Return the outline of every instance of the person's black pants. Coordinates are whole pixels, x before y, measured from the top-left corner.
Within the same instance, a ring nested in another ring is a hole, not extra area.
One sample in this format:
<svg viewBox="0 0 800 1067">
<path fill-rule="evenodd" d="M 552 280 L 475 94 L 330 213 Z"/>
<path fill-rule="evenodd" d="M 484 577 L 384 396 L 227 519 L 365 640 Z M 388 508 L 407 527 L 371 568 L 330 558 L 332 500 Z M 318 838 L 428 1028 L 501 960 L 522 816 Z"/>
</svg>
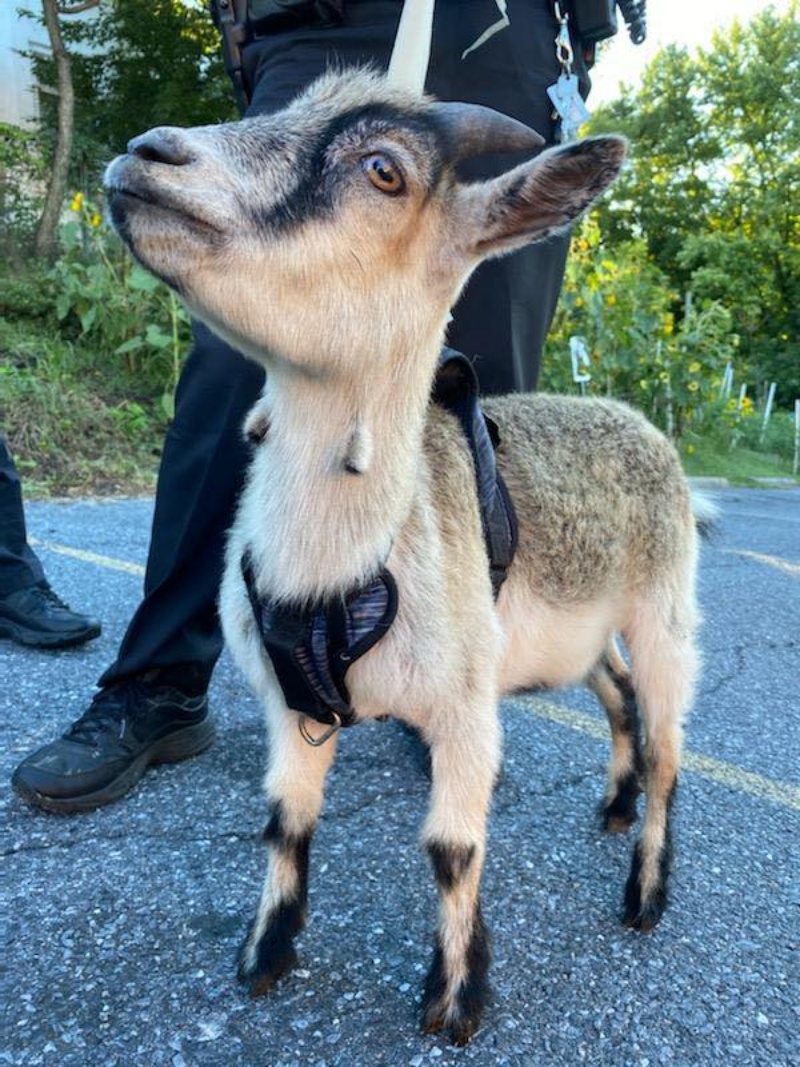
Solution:
<svg viewBox="0 0 800 1067">
<path fill-rule="evenodd" d="M 42 581 L 45 577 L 40 561 L 29 545 L 27 539 L 20 479 L 4 435 L 0 431 L 0 597 L 4 597 Z"/>
<path fill-rule="evenodd" d="M 240 432 L 244 416 L 260 394 L 264 372 L 200 325 L 195 325 L 195 344 L 188 358 L 177 393 L 175 419 L 167 435 L 160 472 L 143 599 L 126 632 L 116 661 L 100 680 L 105 685 L 152 668 L 191 664 L 209 677 L 223 645 L 216 610 L 226 531 L 231 523 L 247 456 Z M 545 89 L 559 74 L 554 49 L 555 28 L 549 0 L 529 0 L 511 5 L 513 29 L 503 30 L 463 60 L 462 54 L 497 16 L 497 7 L 487 0 L 437 0 L 428 90 L 441 98 L 482 103 L 519 118 L 552 140 L 551 110 Z M 542 348 L 560 290 L 568 241 L 564 237 L 481 265 L 456 307 L 446 341 L 474 359 L 482 390 L 487 394 L 529 390 L 535 387 Z M 255 42 L 245 51 L 246 71 L 253 90 L 249 115 L 278 110 L 331 64 L 375 63 L 387 66 L 401 5 L 397 0 L 348 0 L 342 27 L 292 30 Z M 517 160 L 491 157 L 472 163 L 465 176 L 482 177 L 504 171 Z"/>
</svg>

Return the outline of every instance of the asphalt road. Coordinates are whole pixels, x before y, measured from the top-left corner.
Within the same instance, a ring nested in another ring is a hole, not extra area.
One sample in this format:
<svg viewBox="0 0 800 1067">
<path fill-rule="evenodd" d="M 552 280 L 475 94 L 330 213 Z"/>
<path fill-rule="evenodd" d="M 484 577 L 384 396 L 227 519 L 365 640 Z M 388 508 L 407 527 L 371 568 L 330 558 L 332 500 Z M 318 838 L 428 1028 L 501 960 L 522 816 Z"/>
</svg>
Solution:
<svg viewBox="0 0 800 1067">
<path fill-rule="evenodd" d="M 717 494 L 724 510 L 721 538 L 704 551 L 701 574 L 705 671 L 688 729 L 686 765 L 676 811 L 677 852 L 670 909 L 654 935 L 631 934 L 616 921 L 632 842 L 600 834 L 593 816 L 604 782 L 607 743 L 602 719 L 590 695 L 575 691 L 505 703 L 506 771 L 494 804 L 484 888 L 484 912 L 494 935 L 494 1002 L 476 1039 L 463 1051 L 417 1033 L 418 993 L 429 955 L 436 904 L 432 876 L 416 842 L 429 788 L 410 740 L 393 724 L 358 727 L 343 737 L 312 859 L 310 926 L 300 939 L 301 967 L 266 1000 L 250 1001 L 235 982 L 235 953 L 260 890 L 265 812 L 259 789 L 265 749 L 259 711 L 227 657 L 218 666 L 211 695 L 220 737 L 214 748 L 193 762 L 151 770 L 131 797 L 110 808 L 72 818 L 35 813 L 3 788 L 4 1026 L 0 1064 L 78 1067 L 444 1067 L 451 1064 L 628 1067 L 785 1067 L 800 1063 L 798 964 L 800 893 L 797 866 L 800 748 L 800 490 L 730 490 Z M 73 605 L 103 619 L 103 637 L 84 649 L 48 655 L 0 643 L 4 783 L 18 760 L 80 715 L 138 600 L 151 512 L 151 501 L 31 503 L 28 522 L 54 587 Z"/>
</svg>

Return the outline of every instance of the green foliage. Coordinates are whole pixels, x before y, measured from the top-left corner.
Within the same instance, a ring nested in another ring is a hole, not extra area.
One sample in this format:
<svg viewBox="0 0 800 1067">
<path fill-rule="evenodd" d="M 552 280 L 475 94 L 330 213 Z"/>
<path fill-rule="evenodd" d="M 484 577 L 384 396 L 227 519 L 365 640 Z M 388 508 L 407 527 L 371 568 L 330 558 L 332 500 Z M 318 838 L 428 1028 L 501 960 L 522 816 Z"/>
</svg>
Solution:
<svg viewBox="0 0 800 1067">
<path fill-rule="evenodd" d="M 733 359 L 738 340 L 732 330 L 731 314 L 719 303 L 709 302 L 701 307 L 689 306 L 677 321 L 672 309 L 676 299 L 663 273 L 651 262 L 643 241 L 630 240 L 611 249 L 602 237 L 596 214 L 584 221 L 574 240 L 561 299 L 547 345 L 543 377 L 543 387 L 559 391 L 574 391 L 569 354 L 569 337 L 576 335 L 584 337 L 592 360 L 587 393 L 613 396 L 643 408 L 655 422 L 677 438 L 691 426 L 700 426 L 719 390 L 726 363 Z"/>
<path fill-rule="evenodd" d="M 796 1 L 782 17 L 769 7 L 747 24 L 715 35 L 709 48 L 692 57 L 682 49 L 668 48 L 657 55 L 644 74 L 641 88 L 598 112 L 592 130 L 620 130 L 631 140 L 631 161 L 609 201 L 600 209 L 601 228 L 611 256 L 631 240 L 644 240 L 649 259 L 661 270 L 671 291 L 679 295 L 690 291 L 701 305 L 715 301 L 729 309 L 740 345 L 737 361 L 740 373 L 754 381 L 777 381 L 779 401 L 789 405 L 800 392 L 800 361 L 790 348 L 800 334 L 800 125 L 797 121 L 797 102 L 800 97 L 800 25 Z M 673 310 L 680 319 L 680 306 L 676 303 Z"/>
<path fill-rule="evenodd" d="M 219 37 L 203 0 L 106 0 L 89 19 L 62 19 L 63 33 L 72 57 L 72 73 L 76 98 L 73 185 L 86 191 L 94 186 L 108 158 L 122 151 L 130 138 L 156 125 L 202 125 L 234 117 L 232 92 L 222 64 Z M 38 78 L 48 85 L 55 79 L 51 61 L 34 58 Z M 54 136 L 56 121 L 54 106 L 43 114 L 46 129 Z"/>
<path fill-rule="evenodd" d="M 164 419 L 146 406 L 114 393 L 100 375 L 93 372 L 78 342 L 67 342 L 33 320 L 0 321 L 0 424 L 8 435 L 18 467 L 25 477 L 27 495 L 43 493 L 70 494 L 152 491 L 154 485 L 156 458 L 164 432 Z"/>
<path fill-rule="evenodd" d="M 50 272 L 49 279 L 56 295 L 55 309 L 63 337 L 80 339 L 83 343 L 104 354 L 110 379 L 125 380 L 129 396 L 140 397 L 159 393 L 159 402 L 165 416 L 170 418 L 174 410 L 174 394 L 189 336 L 189 316 L 167 287 L 133 261 L 119 240 L 105 224 L 96 206 L 77 193 L 72 201 L 73 219 L 62 227 L 63 253 Z"/>
<path fill-rule="evenodd" d="M 21 469 L 25 471 L 28 489 L 67 492 L 152 489 L 155 460 L 166 426 L 174 414 L 174 393 L 189 339 L 189 317 L 170 290 L 136 264 L 104 222 L 95 205 L 78 192 L 72 200 L 70 218 L 61 227 L 62 254 L 50 272 L 34 265 L 20 272 L 4 271 L 0 275 L 0 399 L 0 423 L 8 434 Z"/>
<path fill-rule="evenodd" d="M 10 321 L 29 320 L 37 320 L 55 330 L 56 324 L 54 312 L 55 291 L 52 279 L 46 269 L 35 264 L 29 266 L 21 273 L 14 264 L 7 262 L 0 270 L 0 317 Z"/>
<path fill-rule="evenodd" d="M 43 192 L 46 169 L 45 157 L 42 150 L 42 139 L 39 133 L 26 130 L 0 122 L 0 255 L 15 264 L 20 264 L 33 239 L 43 200 Z"/>
<path fill-rule="evenodd" d="M 683 466 L 688 475 L 725 478 L 735 485 L 753 485 L 764 478 L 792 482 L 792 461 L 772 451 L 755 450 L 743 446 L 732 449 L 726 440 L 709 436 L 700 439 L 695 443 L 687 443 L 680 449 Z"/>
</svg>

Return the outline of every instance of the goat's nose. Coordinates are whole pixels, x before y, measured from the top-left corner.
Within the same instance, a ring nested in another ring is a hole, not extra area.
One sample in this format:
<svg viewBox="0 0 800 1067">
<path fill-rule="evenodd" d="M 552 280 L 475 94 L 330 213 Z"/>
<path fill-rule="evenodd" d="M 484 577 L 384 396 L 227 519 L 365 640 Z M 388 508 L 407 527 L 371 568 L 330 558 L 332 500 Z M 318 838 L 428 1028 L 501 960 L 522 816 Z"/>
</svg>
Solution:
<svg viewBox="0 0 800 1067">
<path fill-rule="evenodd" d="M 128 153 L 144 160 L 174 166 L 183 166 L 193 161 L 194 155 L 189 146 L 187 138 L 182 130 L 164 127 L 151 130 L 131 140 L 127 146 Z"/>
</svg>

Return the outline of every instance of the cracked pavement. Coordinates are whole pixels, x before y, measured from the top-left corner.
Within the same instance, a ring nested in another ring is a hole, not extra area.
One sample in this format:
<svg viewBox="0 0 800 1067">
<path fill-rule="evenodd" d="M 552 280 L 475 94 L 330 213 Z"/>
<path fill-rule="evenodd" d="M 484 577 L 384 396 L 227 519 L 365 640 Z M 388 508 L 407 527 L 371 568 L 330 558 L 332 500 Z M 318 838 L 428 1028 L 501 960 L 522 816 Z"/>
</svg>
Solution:
<svg viewBox="0 0 800 1067">
<path fill-rule="evenodd" d="M 655 934 L 639 936 L 616 921 L 633 841 L 600 834 L 594 813 L 605 783 L 606 743 L 587 731 L 538 716 L 521 700 L 504 702 L 506 761 L 492 813 L 483 907 L 494 938 L 493 1003 L 475 1040 L 465 1050 L 417 1033 L 417 1002 L 430 951 L 436 906 L 433 879 L 417 843 L 428 791 L 423 757 L 412 738 L 393 723 L 357 727 L 343 735 L 313 851 L 309 927 L 299 940 L 300 967 L 265 1000 L 250 1001 L 235 981 L 235 956 L 261 887 L 265 811 L 260 792 L 265 743 L 258 708 L 226 655 L 215 672 L 211 696 L 219 737 L 213 748 L 192 762 L 150 770 L 132 796 L 111 807 L 75 817 L 40 814 L 12 796 L 6 783 L 17 761 L 81 714 L 139 598 L 140 577 L 49 549 L 40 553 L 53 586 L 68 602 L 103 619 L 103 637 L 82 649 L 47 654 L 0 643 L 3 764 L 4 1027 L 0 1063 L 22 1067 L 422 1067 L 428 1065 L 655 1067 L 787 1067 L 798 1062 L 798 809 L 800 803 L 750 795 L 695 772 L 684 773 L 676 806 L 676 856 L 671 907 Z M 686 736 L 688 749 L 769 779 L 798 786 L 800 586 L 800 490 L 728 490 L 716 494 L 724 510 L 720 538 L 702 553 L 704 675 Z M 29 532 L 40 540 L 134 563 L 145 562 L 152 501 L 33 503 L 27 508 Z M 590 693 L 571 690 L 540 699 L 602 719 Z M 789 571 L 739 551 L 789 562 Z"/>
</svg>

